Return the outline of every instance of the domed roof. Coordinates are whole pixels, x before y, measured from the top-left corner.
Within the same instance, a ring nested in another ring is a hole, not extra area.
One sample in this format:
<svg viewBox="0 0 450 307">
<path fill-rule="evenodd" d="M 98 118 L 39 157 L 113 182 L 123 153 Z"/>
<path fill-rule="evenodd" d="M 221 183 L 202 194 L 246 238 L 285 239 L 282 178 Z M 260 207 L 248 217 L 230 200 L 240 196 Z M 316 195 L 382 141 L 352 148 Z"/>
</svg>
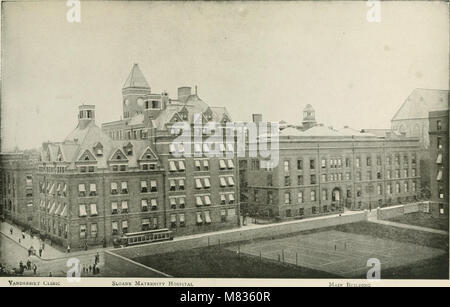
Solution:
<svg viewBox="0 0 450 307">
<path fill-rule="evenodd" d="M 303 110 L 304 111 L 314 111 L 314 109 L 311 104 L 307 104 Z"/>
</svg>

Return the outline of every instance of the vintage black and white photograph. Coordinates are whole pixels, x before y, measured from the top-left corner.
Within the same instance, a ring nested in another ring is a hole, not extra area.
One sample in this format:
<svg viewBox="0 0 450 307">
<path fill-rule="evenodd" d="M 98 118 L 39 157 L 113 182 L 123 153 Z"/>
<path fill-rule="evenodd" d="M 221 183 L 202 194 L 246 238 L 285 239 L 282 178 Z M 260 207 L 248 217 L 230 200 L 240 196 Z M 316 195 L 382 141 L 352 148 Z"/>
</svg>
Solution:
<svg viewBox="0 0 450 307">
<path fill-rule="evenodd" d="M 41 285 L 38 280 L 54 281 L 57 286 L 88 283 L 109 286 L 189 286 L 223 284 L 238 286 L 244 281 L 299 285 L 311 279 L 326 287 L 352 280 L 360 286 L 386 282 L 400 286 L 419 280 L 449 285 L 449 11 L 447 1 L 83 1 L 1 1 L 0 285 Z"/>
</svg>

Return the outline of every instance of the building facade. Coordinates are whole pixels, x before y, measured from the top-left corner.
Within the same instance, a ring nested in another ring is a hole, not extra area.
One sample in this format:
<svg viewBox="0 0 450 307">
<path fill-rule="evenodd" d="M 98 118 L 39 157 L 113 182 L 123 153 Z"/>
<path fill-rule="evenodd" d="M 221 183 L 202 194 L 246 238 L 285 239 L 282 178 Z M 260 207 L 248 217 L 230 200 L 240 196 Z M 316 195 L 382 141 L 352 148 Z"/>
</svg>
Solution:
<svg viewBox="0 0 450 307">
<path fill-rule="evenodd" d="M 20 153 L 0 153 L 0 208 L 1 216 L 18 224 L 25 227 L 32 227 L 36 225 L 35 206 L 35 201 L 37 185 L 34 179 L 35 175 L 35 163 L 34 158 L 28 154 Z"/>
<path fill-rule="evenodd" d="M 431 188 L 432 201 L 430 207 L 430 211 L 434 217 L 438 217 L 443 216 L 448 218 L 449 214 L 449 131 L 449 110 L 444 110 L 442 111 L 433 111 L 429 113 L 429 123 L 430 155 L 432 163 L 430 168 Z"/>
<path fill-rule="evenodd" d="M 79 107 L 78 125 L 63 142 L 44 143 L 36 177 L 39 189 L 38 208 L 38 229 L 59 243 L 74 248 L 98 245 L 111 245 L 125 233 L 164 228 L 170 228 L 176 236 L 236 227 L 240 226 L 235 144 L 226 145 L 224 138 L 221 143 L 211 141 L 202 127 L 199 138 L 194 138 L 197 119 L 202 124 L 215 123 L 214 129 L 225 129 L 225 124 L 232 120 L 225 108 L 210 107 L 187 87 L 180 88 L 177 99 L 170 99 L 167 93 L 153 94 L 139 67 L 135 64 L 123 88 L 123 119 L 97 127 L 95 120 L 95 106 L 83 105 Z M 180 144 L 174 142 L 180 134 L 170 132 L 176 124 L 181 124 L 192 132 L 192 138 Z M 214 150 L 223 154 L 219 157 L 208 154 Z"/>
<path fill-rule="evenodd" d="M 304 131 L 288 127 L 279 134 L 279 164 L 262 170 L 259 159 L 248 159 L 242 164 L 241 172 L 246 176 L 248 183 L 247 189 L 248 209 L 252 214 L 283 219 L 290 218 L 301 218 L 341 212 L 346 209 L 354 210 L 371 209 L 414 201 L 420 188 L 420 170 L 418 161 L 419 139 L 393 136 L 385 138 L 347 128 L 337 130 L 319 124 Z"/>
</svg>

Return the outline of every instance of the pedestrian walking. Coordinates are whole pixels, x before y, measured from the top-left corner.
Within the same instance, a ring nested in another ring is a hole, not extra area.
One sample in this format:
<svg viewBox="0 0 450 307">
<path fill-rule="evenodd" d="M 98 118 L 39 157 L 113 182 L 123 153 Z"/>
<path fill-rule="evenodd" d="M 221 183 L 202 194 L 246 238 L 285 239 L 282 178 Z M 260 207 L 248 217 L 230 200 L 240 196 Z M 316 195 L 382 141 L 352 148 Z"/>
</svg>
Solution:
<svg viewBox="0 0 450 307">
<path fill-rule="evenodd" d="M 41 247 L 39 250 L 39 257 L 42 258 L 42 253 L 43 251 Z"/>
<path fill-rule="evenodd" d="M 49 275 L 49 277 L 53 277 L 52 272 L 50 272 Z"/>
<path fill-rule="evenodd" d="M 90 274 L 92 270 L 92 266 L 90 264 L 89 268 L 89 272 Z"/>
<path fill-rule="evenodd" d="M 22 238 L 25 239 L 25 234 L 22 230 Z"/>
<path fill-rule="evenodd" d="M 33 265 L 33 270 L 35 276 L 37 273 L 37 268 L 36 264 Z"/>
<path fill-rule="evenodd" d="M 29 272 L 32 268 L 32 264 L 30 260 L 28 258 L 27 265 L 27 270 L 29 270 Z"/>
<path fill-rule="evenodd" d="M 13 228 L 10 228 L 10 234 L 13 235 Z"/>
<path fill-rule="evenodd" d="M 45 241 L 43 241 L 42 246 L 42 250 L 45 250 Z"/>
<path fill-rule="evenodd" d="M 70 253 L 71 249 L 69 244 L 67 247 L 67 253 Z"/>
</svg>

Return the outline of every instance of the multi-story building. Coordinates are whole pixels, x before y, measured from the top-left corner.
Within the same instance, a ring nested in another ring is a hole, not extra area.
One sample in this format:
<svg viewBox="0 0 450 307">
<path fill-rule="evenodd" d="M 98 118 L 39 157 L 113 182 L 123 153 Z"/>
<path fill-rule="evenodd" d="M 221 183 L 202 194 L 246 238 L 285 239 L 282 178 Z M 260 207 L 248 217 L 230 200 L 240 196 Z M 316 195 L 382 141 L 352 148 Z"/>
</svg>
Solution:
<svg viewBox="0 0 450 307">
<path fill-rule="evenodd" d="M 42 157 L 36 179 L 39 185 L 39 228 L 61 244 L 73 247 L 103 244 L 110 244 L 125 233 L 160 228 L 170 228 L 177 235 L 182 235 L 234 227 L 239 225 L 239 204 L 236 180 L 237 176 L 234 144 L 226 145 L 224 140 L 219 147 L 207 142 L 205 130 L 201 127 L 199 143 L 194 136 L 190 141 L 181 143 L 173 142 L 180 135 L 170 133 L 175 123 L 184 123 L 192 133 L 197 113 L 201 123 L 212 122 L 218 123 L 216 129 L 225 129 L 223 125 L 232 120 L 225 108 L 211 108 L 187 87 L 180 88 L 178 99 L 171 100 L 167 93 L 153 94 L 139 67 L 135 63 L 123 89 L 123 120 L 103 124 L 101 129 L 95 123 L 95 107 L 91 105 L 80 105 L 77 128 L 63 142 L 43 144 Z M 208 153 L 215 149 L 229 156 L 212 157 Z"/>
<path fill-rule="evenodd" d="M 432 161 L 430 169 L 431 189 L 432 201 L 430 205 L 430 211 L 435 217 L 444 216 L 448 218 L 449 214 L 449 131 L 449 110 L 443 110 L 441 111 L 433 111 L 429 113 L 430 156 Z"/>
<path fill-rule="evenodd" d="M 415 200 L 420 186 L 420 173 L 417 155 L 419 148 L 419 141 L 415 138 L 400 137 L 393 135 L 389 137 L 380 137 L 348 128 L 338 130 L 320 125 L 316 125 L 304 131 L 293 128 L 284 129 L 279 136 L 279 164 L 262 170 L 259 159 L 247 159 L 245 164 L 241 169 L 246 167 L 245 175 L 248 181 L 247 192 L 249 210 L 259 215 L 283 218 L 306 217 L 342 211 L 346 208 L 354 210 L 376 208 Z"/>
<path fill-rule="evenodd" d="M 33 157 L 28 154 L 20 153 L 1 153 L 0 156 L 0 199 L 1 215 L 5 218 L 25 227 L 34 227 L 36 223 L 34 210 L 37 184 L 34 179 L 35 175 L 35 162 Z"/>
<path fill-rule="evenodd" d="M 421 187 L 422 185 L 421 197 L 428 199 L 431 197 L 431 189 L 430 182 L 434 179 L 429 176 L 429 171 L 432 166 L 433 162 L 429 152 L 430 142 L 429 133 L 430 129 L 428 115 L 430 111 L 448 110 L 448 101 L 449 90 L 423 89 L 419 88 L 413 90 L 392 118 L 391 123 L 391 127 L 392 133 L 403 135 L 407 137 L 415 137 L 419 138 L 421 147 L 419 154 L 420 167 L 422 175 L 421 178 Z"/>
</svg>

